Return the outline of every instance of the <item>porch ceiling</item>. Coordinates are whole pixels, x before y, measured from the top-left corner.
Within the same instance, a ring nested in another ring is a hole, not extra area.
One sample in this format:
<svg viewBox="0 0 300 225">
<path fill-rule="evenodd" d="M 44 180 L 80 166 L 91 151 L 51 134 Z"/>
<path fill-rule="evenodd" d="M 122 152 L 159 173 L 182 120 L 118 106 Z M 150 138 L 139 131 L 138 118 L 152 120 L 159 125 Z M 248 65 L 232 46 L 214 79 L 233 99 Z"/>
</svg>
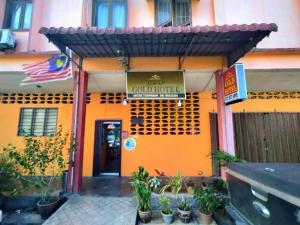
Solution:
<svg viewBox="0 0 300 225">
<path fill-rule="evenodd" d="M 299 85 L 300 83 L 300 70 L 246 70 L 246 75 L 248 90 L 253 91 L 300 91 Z M 42 88 L 37 88 L 35 85 L 19 86 L 19 84 L 24 78 L 24 74 L 15 72 L 17 73 L 0 73 L 0 93 L 14 93 L 19 92 L 42 93 L 48 93 L 71 92 L 73 87 L 73 81 L 71 80 L 42 84 Z M 88 88 L 88 92 L 125 92 L 126 82 L 126 74 L 122 71 L 115 71 L 113 72 L 89 72 L 90 74 Z M 213 74 L 213 71 L 188 71 L 184 73 L 186 86 L 187 91 L 195 91 L 199 92 L 204 91 L 215 91 L 215 82 Z"/>
<path fill-rule="evenodd" d="M 62 51 L 65 51 L 66 47 L 70 48 L 78 55 L 83 58 L 90 57 L 118 57 L 169 56 L 226 56 L 228 59 L 228 66 L 230 66 L 243 56 L 273 31 L 277 31 L 277 24 L 256 24 L 244 25 L 202 26 L 196 26 L 160 27 L 107 29 L 100 29 L 95 27 L 87 28 L 59 28 L 49 27 L 51 28 L 42 27 L 39 32 L 44 35 Z"/>
</svg>

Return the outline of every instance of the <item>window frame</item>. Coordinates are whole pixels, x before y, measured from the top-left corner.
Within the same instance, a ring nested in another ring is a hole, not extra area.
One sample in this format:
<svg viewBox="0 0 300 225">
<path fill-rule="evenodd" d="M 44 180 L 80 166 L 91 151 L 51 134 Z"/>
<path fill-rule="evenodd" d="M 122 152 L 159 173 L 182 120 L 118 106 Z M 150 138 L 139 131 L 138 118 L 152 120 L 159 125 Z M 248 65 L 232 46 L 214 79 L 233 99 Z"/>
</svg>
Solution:
<svg viewBox="0 0 300 225">
<path fill-rule="evenodd" d="M 170 0 L 171 2 L 169 8 L 170 6 L 171 12 L 170 11 L 171 19 L 171 25 L 169 26 L 185 26 L 192 25 L 192 4 L 191 0 L 188 0 L 189 5 L 189 9 L 190 21 L 188 23 L 176 25 L 174 24 L 175 22 L 175 1 L 177 0 Z M 159 0 L 155 0 L 154 3 L 155 19 L 154 17 L 155 23 L 155 27 L 167 27 L 168 25 L 168 23 L 158 24 L 158 20 L 157 5 Z"/>
<path fill-rule="evenodd" d="M 20 137 L 28 136 L 33 137 L 42 137 L 51 136 L 45 134 L 47 133 L 45 129 L 46 127 L 46 123 L 48 120 L 47 116 L 49 112 L 49 110 L 51 110 L 55 109 L 56 111 L 56 117 L 55 126 L 56 124 L 55 133 L 57 130 L 58 115 L 58 111 L 59 111 L 57 107 L 53 108 L 46 108 L 42 107 L 38 108 L 30 107 L 22 107 L 21 109 L 20 107 L 19 118 L 17 133 L 17 136 Z M 41 135 L 33 135 L 34 127 L 35 123 L 36 111 L 39 109 L 45 109 L 45 115 L 43 123 L 43 134 Z M 24 109 L 32 109 L 32 113 L 30 129 L 30 134 L 21 134 L 20 129 L 23 119 L 23 117 L 22 113 Z"/>
<path fill-rule="evenodd" d="M 96 27 L 99 28 L 96 25 L 96 14 L 97 16 L 96 9 L 96 4 L 99 2 L 108 2 L 109 13 L 108 14 L 108 26 L 105 28 L 101 28 L 99 29 L 114 28 L 112 25 L 112 18 L 113 10 L 112 3 L 115 2 L 124 2 L 125 6 L 125 24 L 124 28 L 126 28 L 128 25 L 128 0 L 93 0 L 92 5 L 92 22 L 91 20 L 92 27 Z"/>
<path fill-rule="evenodd" d="M 6 29 L 10 29 L 14 31 L 23 31 L 28 32 L 30 29 L 32 21 L 33 3 L 33 1 L 31 0 L 6 0 L 5 4 L 5 8 L 4 17 L 2 28 Z M 10 2 L 15 2 L 20 3 L 22 4 L 21 8 L 21 12 L 19 24 L 18 23 L 19 27 L 18 29 L 13 29 L 9 27 L 8 22 L 9 15 L 8 10 L 9 5 L 8 3 Z M 24 28 L 24 22 L 26 6 L 26 3 L 31 3 L 31 10 L 30 27 L 28 28 Z"/>
</svg>

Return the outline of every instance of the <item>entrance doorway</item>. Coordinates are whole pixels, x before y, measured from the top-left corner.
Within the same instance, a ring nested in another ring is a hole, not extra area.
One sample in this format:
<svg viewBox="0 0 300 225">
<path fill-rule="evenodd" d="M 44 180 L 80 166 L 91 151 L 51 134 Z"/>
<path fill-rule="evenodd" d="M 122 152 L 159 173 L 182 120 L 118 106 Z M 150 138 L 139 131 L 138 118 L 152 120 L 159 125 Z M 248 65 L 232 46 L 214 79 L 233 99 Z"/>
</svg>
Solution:
<svg viewBox="0 0 300 225">
<path fill-rule="evenodd" d="M 95 137 L 93 171 L 93 176 L 107 175 L 111 175 L 120 176 L 121 162 L 121 133 L 122 125 L 121 121 L 113 120 L 98 120 L 95 124 Z"/>
</svg>

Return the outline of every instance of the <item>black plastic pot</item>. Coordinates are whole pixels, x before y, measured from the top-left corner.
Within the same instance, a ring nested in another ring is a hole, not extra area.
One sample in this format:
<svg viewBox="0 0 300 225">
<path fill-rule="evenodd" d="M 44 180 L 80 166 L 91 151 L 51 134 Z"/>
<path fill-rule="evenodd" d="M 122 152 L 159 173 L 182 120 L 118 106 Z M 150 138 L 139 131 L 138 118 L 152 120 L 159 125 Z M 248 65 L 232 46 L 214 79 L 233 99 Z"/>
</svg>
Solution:
<svg viewBox="0 0 300 225">
<path fill-rule="evenodd" d="M 51 199 L 50 203 L 46 204 L 43 204 L 41 201 L 41 200 L 37 202 L 37 209 L 39 213 L 40 214 L 42 219 L 46 219 L 52 215 L 52 213 L 54 213 L 59 206 L 60 198 L 58 197 L 53 197 L 55 198 Z"/>
<path fill-rule="evenodd" d="M 23 210 L 29 208 L 35 208 L 38 201 L 39 201 L 40 197 L 38 196 L 15 196 L 11 197 L 4 197 L 2 200 L 2 205 L 1 209 L 4 211 L 8 211 Z"/>
</svg>

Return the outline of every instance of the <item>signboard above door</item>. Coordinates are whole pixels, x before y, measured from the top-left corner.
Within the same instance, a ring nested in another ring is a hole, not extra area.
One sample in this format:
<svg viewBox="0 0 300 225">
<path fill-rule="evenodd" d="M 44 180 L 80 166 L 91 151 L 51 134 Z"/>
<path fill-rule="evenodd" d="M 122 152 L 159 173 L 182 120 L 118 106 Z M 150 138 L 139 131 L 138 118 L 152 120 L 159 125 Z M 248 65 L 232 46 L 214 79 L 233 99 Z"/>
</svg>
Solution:
<svg viewBox="0 0 300 225">
<path fill-rule="evenodd" d="M 231 104 L 242 101 L 246 99 L 247 99 L 247 89 L 245 75 L 244 65 L 242 64 L 236 64 L 231 67 L 225 72 L 224 73 L 224 98 L 225 104 Z"/>
<path fill-rule="evenodd" d="M 142 72 L 135 71 L 127 72 L 127 97 L 129 100 L 138 99 L 186 99 L 186 92 L 183 71 L 140 71 Z"/>
</svg>

